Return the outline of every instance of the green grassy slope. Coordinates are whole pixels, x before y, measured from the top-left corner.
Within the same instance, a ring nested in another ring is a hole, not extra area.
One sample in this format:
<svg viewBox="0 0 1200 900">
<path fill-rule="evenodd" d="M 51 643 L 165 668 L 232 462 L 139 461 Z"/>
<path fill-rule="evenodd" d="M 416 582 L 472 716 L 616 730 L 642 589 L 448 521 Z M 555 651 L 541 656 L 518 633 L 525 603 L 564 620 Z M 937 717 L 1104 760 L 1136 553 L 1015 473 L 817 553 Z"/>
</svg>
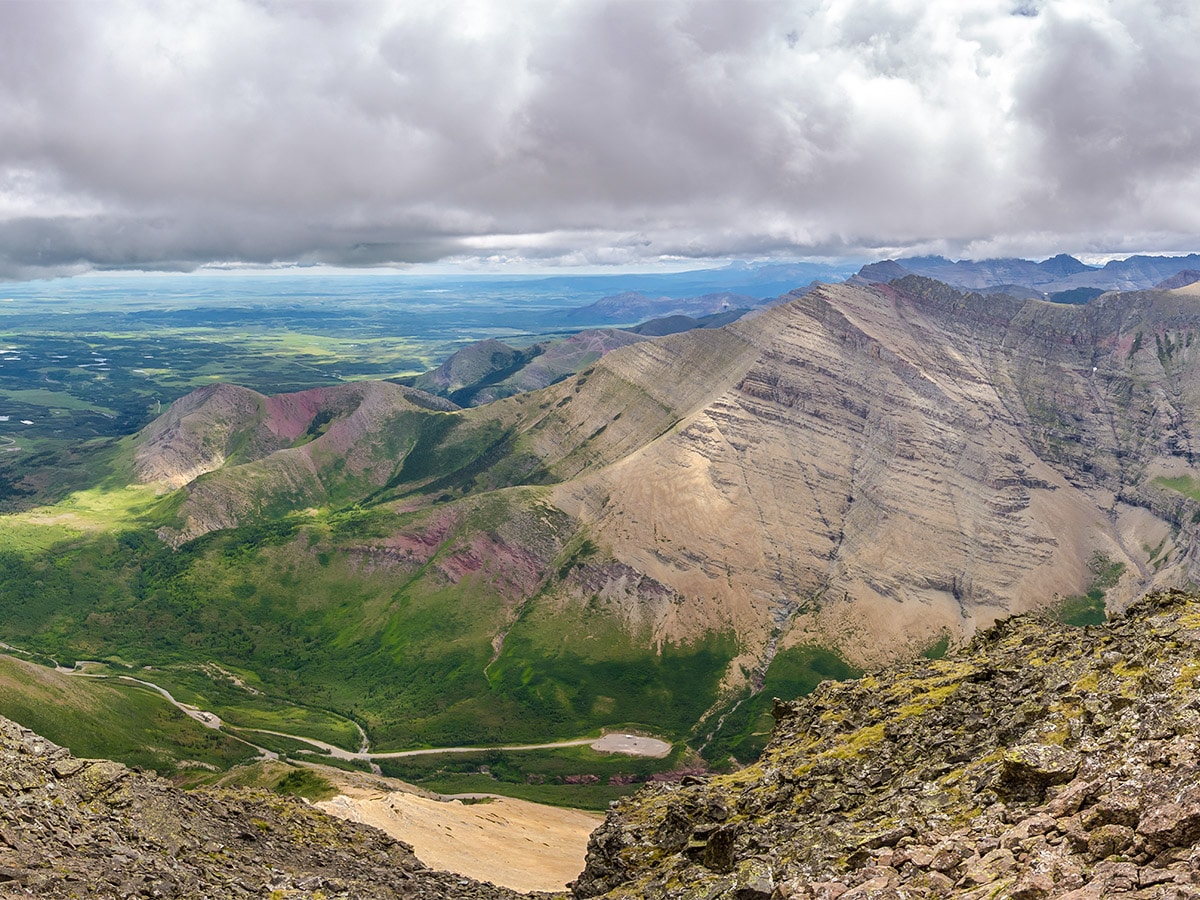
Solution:
<svg viewBox="0 0 1200 900">
<path fill-rule="evenodd" d="M 218 420 L 229 437 L 219 449 L 225 463 L 180 491 L 162 497 L 113 482 L 104 492 L 76 492 L 53 506 L 10 517 L 0 531 L 0 638 L 66 662 L 80 658 L 153 669 L 153 681 L 240 728 L 285 731 L 356 749 L 358 722 L 378 749 L 547 741 L 632 723 L 671 737 L 684 737 L 715 700 L 721 678 L 738 649 L 732 634 L 708 633 L 690 643 L 655 646 L 649 635 L 630 632 L 619 613 L 576 598 L 562 580 L 582 536 L 578 523 L 544 501 L 540 486 L 608 462 L 659 436 L 714 387 L 690 382 L 673 393 L 663 383 L 678 348 L 646 349 L 639 345 L 614 353 L 569 381 L 484 408 L 452 413 L 417 406 L 399 385 L 341 386 L 324 395 L 267 401 L 242 390 L 213 390 L 182 403 L 164 421 L 178 421 L 183 439 L 156 425 L 113 450 L 110 480 L 145 463 L 148 443 L 179 471 L 188 471 L 189 453 L 207 454 L 205 429 Z M 684 347 L 714 372 L 737 371 L 750 345 L 727 333 Z M 228 417 L 243 407 L 253 414 L 247 424 Z M 291 446 L 271 451 L 271 440 L 286 438 Z"/>
<path fill-rule="evenodd" d="M 606 724 L 635 721 L 672 735 L 682 735 L 712 700 L 725 665 L 734 654 L 731 638 L 714 636 L 693 646 L 666 647 L 661 655 L 602 616 L 566 613 L 522 594 L 539 592 L 538 567 L 554 572 L 556 556 L 574 525 L 538 505 L 535 491 L 492 502 L 456 505 L 401 515 L 378 509 L 297 517 L 210 534 L 173 551 L 147 530 L 95 534 L 56 546 L 51 553 L 0 551 L 0 590 L 5 636 L 14 643 L 68 662 L 78 659 L 119 660 L 132 666 L 154 665 L 153 677 L 183 700 L 210 709 L 235 726 L 288 731 L 355 748 L 354 718 L 366 728 L 376 749 L 572 738 Z M 527 561 L 529 582 L 516 584 L 517 568 L 488 562 L 488 555 L 513 552 L 520 539 L 544 549 L 541 563 Z M 409 558 L 402 547 L 406 536 L 417 544 L 433 532 L 439 542 Z M 508 629 L 503 649 L 493 662 L 495 636 Z M 219 669 L 237 674 L 247 687 L 237 687 Z"/>
<path fill-rule="evenodd" d="M 136 684 L 68 675 L 9 656 L 0 656 L 0 713 L 31 728 L 52 741 L 68 747 L 76 756 L 112 759 L 157 770 L 162 774 L 172 774 L 195 767 L 224 769 L 257 756 L 255 750 L 222 733 L 209 729 L 182 713 L 154 691 Z"/>
</svg>

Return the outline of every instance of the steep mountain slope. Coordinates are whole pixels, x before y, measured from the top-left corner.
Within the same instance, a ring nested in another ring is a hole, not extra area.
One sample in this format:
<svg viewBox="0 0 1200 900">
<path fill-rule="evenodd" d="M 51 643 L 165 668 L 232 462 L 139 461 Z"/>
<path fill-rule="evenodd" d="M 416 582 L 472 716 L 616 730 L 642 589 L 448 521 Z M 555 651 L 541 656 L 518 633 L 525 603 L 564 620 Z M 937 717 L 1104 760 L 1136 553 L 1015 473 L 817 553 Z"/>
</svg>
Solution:
<svg viewBox="0 0 1200 900">
<path fill-rule="evenodd" d="M 1200 599 L 1165 593 L 1138 604 L 1120 621 L 1082 631 L 1026 618 L 1005 620 L 954 657 L 886 670 L 854 682 L 826 683 L 807 699 L 775 705 L 776 730 L 762 760 L 735 774 L 655 787 L 619 803 L 591 839 L 586 870 L 576 883 L 575 896 L 816 900 L 820 898 L 1014 898 L 1192 898 L 1200 896 L 1200 752 L 1197 747 L 1196 683 L 1200 653 Z"/>
<path fill-rule="evenodd" d="M 662 608 L 662 634 L 687 632 L 681 616 L 727 622 L 762 641 L 834 640 L 864 663 L 909 641 L 921 646 L 942 631 L 961 635 L 1001 614 L 1084 590 L 1097 554 L 1127 565 L 1126 578 L 1109 599 L 1117 603 L 1150 584 L 1194 579 L 1194 501 L 1185 497 L 1194 478 L 1192 440 L 1200 408 L 1190 335 L 1200 328 L 1200 308 L 1188 297 L 1152 293 L 1112 296 L 1084 308 L 964 295 L 932 282 L 909 278 L 890 287 L 830 286 L 726 331 L 753 346 L 736 381 L 717 388 L 665 435 L 608 468 L 555 488 L 556 502 L 588 525 L 595 539 L 626 564 L 689 601 Z M 792 623 L 790 636 L 780 635 L 798 609 L 812 610 Z"/>
<path fill-rule="evenodd" d="M 1012 423 L 983 366 L 939 340 L 929 324 L 911 320 L 898 297 L 831 288 L 729 330 L 753 347 L 735 381 L 716 389 L 663 437 L 605 470 L 556 490 L 558 503 L 589 524 L 596 539 L 627 564 L 690 599 L 687 606 L 663 609 L 662 632 L 672 636 L 688 629 L 678 615 L 732 623 L 741 634 L 776 635 L 802 607 L 823 610 L 821 627 L 862 653 L 947 629 L 959 634 L 1017 604 L 1076 589 L 1084 582 L 1090 531 L 1102 536 L 1106 524 L 1101 513 L 1030 449 Z"/>
</svg>

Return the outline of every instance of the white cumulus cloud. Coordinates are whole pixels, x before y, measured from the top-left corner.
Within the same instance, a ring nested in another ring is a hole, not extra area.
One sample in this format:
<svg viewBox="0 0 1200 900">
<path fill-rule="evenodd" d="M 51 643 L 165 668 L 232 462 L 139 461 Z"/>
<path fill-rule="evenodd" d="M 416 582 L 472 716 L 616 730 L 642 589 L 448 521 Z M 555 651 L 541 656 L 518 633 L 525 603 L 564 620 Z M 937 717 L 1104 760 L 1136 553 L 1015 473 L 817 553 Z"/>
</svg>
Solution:
<svg viewBox="0 0 1200 900">
<path fill-rule="evenodd" d="M 353 2 L 7 0 L 0 10 L 0 274 L 17 277 L 98 267 L 190 268 L 208 262 L 378 264 L 486 258 L 553 263 L 635 263 L 670 257 L 869 255 L 920 249 L 960 254 L 1195 250 L 1200 229 L 1200 67 L 1193 62 L 1200 7 L 1185 0 L 674 0 Z"/>
</svg>

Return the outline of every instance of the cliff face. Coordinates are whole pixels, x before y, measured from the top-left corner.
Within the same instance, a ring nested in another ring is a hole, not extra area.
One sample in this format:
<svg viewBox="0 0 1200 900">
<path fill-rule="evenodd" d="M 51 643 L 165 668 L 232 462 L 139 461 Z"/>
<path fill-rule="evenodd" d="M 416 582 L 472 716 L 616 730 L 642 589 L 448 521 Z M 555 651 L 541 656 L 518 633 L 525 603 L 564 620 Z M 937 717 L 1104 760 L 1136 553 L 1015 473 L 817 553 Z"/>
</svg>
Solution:
<svg viewBox="0 0 1200 900">
<path fill-rule="evenodd" d="M 1109 626 L 1078 630 L 1025 617 L 1002 621 L 953 658 L 895 668 L 851 683 L 825 683 L 809 698 L 777 705 L 775 734 L 761 761 L 735 774 L 646 790 L 616 806 L 591 841 L 586 869 L 576 885 L 576 896 L 808 900 L 884 898 L 1200 898 L 1200 661 L 1200 598 L 1169 592 L 1151 596 Z"/>
<path fill-rule="evenodd" d="M 1196 581 L 1199 472 L 1194 437 L 1200 427 L 1200 307 L 1193 297 L 1169 291 L 1105 296 L 1085 307 L 962 293 L 926 279 L 910 278 L 882 287 L 827 286 L 724 330 L 747 346 L 729 381 L 711 388 L 667 433 L 614 464 L 560 487 L 558 501 L 590 526 L 625 564 L 708 609 L 703 618 L 732 619 L 741 633 L 766 639 L 779 620 L 792 623 L 779 639 L 784 646 L 819 634 L 869 665 L 907 642 L 919 645 L 941 634 L 968 635 L 994 618 L 1086 590 L 1098 555 L 1124 565 L 1124 577 L 1108 593 L 1116 609 L 1145 590 Z M 627 351 L 606 358 L 605 365 L 629 369 L 637 354 Z M 797 608 L 817 611 L 791 619 Z"/>
<path fill-rule="evenodd" d="M 0 896 L 34 896 L 46 898 L 263 898 L 461 898 L 465 900 L 505 900 L 518 894 L 456 875 L 429 870 L 416 859 L 410 847 L 374 829 L 332 818 L 301 802 L 258 791 L 179 791 L 167 782 L 108 761 L 79 759 L 9 720 L 0 718 Z"/>
</svg>

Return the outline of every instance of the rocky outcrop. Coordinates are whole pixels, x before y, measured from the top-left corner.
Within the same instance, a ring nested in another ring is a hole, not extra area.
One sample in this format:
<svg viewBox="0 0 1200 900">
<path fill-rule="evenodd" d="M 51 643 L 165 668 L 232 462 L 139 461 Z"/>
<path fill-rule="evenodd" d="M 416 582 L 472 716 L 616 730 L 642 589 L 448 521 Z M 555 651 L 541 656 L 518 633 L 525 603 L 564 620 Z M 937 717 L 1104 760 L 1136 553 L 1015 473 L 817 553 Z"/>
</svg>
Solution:
<svg viewBox="0 0 1200 900">
<path fill-rule="evenodd" d="M 464 900 L 506 900 L 519 894 L 457 875 L 429 870 L 415 858 L 411 847 L 374 829 L 333 818 L 300 801 L 261 792 L 231 790 L 182 792 L 163 780 L 108 761 L 80 759 L 9 720 L 0 718 L 0 897 L 33 896 L 44 898 L 275 898 L 460 898 Z"/>
<path fill-rule="evenodd" d="M 892 898 L 1200 898 L 1200 597 L 1165 592 L 1143 600 L 1118 622 L 1081 630 L 1023 617 L 1001 621 L 956 657 L 894 668 L 853 682 L 823 684 L 810 698 L 776 705 L 776 731 L 761 761 L 735 774 L 655 786 L 617 804 L 591 840 L 586 870 L 575 885 L 576 896 L 789 900 Z"/>
</svg>

